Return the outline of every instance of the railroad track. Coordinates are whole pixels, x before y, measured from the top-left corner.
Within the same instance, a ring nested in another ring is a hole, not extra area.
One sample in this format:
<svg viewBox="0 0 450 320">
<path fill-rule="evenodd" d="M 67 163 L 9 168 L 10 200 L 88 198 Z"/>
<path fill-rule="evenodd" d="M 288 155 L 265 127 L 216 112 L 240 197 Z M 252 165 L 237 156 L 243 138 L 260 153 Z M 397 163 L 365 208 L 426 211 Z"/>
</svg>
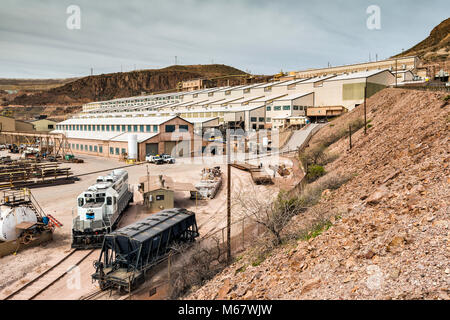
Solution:
<svg viewBox="0 0 450 320">
<path fill-rule="evenodd" d="M 54 265 L 45 271 L 10 294 L 3 298 L 3 300 L 33 300 L 44 292 L 54 284 L 65 276 L 72 267 L 77 266 L 96 250 L 94 249 L 88 251 L 84 251 L 73 249 L 71 251 Z"/>
</svg>

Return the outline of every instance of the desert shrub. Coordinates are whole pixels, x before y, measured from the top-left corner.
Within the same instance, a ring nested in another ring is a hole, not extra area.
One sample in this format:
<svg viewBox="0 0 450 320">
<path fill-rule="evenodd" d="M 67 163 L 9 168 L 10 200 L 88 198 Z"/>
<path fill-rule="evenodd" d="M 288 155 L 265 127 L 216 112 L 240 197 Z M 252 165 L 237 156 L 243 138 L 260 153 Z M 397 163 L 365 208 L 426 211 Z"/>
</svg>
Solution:
<svg viewBox="0 0 450 320">
<path fill-rule="evenodd" d="M 441 99 L 446 102 L 450 100 L 450 95 L 446 95 L 446 96 Z"/>
<path fill-rule="evenodd" d="M 308 183 L 312 182 L 316 180 L 320 177 L 326 174 L 326 172 L 323 166 L 319 165 L 312 165 L 308 167 L 308 172 L 307 170 L 306 178 Z"/>
<path fill-rule="evenodd" d="M 246 192 L 239 192 L 233 201 L 235 206 L 238 206 L 241 213 L 244 217 L 247 217 L 264 228 L 269 234 L 274 245 L 278 245 L 282 243 L 281 233 L 284 227 L 288 224 L 292 217 L 303 211 L 302 204 L 297 197 L 291 197 L 286 193 L 281 191 L 274 200 L 269 196 L 262 196 L 254 189 Z"/>
<path fill-rule="evenodd" d="M 222 258 L 222 248 L 218 239 L 212 239 L 213 243 L 198 242 L 193 244 L 191 247 L 182 244 L 174 247 L 174 251 L 180 253 L 177 258 L 171 270 L 171 275 L 169 285 L 169 295 L 170 299 L 176 299 L 185 294 L 192 286 L 200 286 L 206 281 L 210 279 L 223 269 L 226 265 L 226 261 Z"/>
</svg>

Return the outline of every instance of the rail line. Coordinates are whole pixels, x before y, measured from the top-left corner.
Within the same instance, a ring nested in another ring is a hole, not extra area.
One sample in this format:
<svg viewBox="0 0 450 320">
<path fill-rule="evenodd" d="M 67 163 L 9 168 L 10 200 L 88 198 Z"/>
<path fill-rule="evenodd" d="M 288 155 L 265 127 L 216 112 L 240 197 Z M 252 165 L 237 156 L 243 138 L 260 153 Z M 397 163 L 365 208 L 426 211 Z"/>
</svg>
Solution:
<svg viewBox="0 0 450 320">
<path fill-rule="evenodd" d="M 84 251 L 73 249 L 70 252 L 55 264 L 44 272 L 37 276 L 33 279 L 20 287 L 10 294 L 3 298 L 3 300 L 33 300 L 44 292 L 67 274 L 71 267 L 77 266 L 96 250 Z"/>
</svg>

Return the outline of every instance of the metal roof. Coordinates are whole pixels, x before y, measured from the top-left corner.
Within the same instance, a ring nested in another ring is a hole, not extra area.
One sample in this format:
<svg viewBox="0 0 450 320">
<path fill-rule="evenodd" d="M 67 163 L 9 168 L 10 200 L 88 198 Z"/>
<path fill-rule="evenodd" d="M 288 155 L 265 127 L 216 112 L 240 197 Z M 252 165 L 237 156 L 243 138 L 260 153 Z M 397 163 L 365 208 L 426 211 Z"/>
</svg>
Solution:
<svg viewBox="0 0 450 320">
<path fill-rule="evenodd" d="M 279 86 L 287 86 L 298 83 L 303 82 L 307 80 L 309 80 L 309 78 L 307 79 L 296 79 L 288 81 L 274 85 L 274 87 Z"/>
<path fill-rule="evenodd" d="M 386 72 L 386 71 L 390 73 L 389 69 L 384 69 L 380 70 L 373 70 L 369 71 L 357 72 L 345 74 L 343 74 L 333 77 L 333 79 L 330 79 L 326 81 L 346 80 L 362 78 L 367 78 L 373 76 L 382 72 Z"/>
<path fill-rule="evenodd" d="M 171 120 L 177 116 L 162 117 L 152 116 L 133 116 L 129 117 L 125 116 L 119 117 L 98 117 L 94 116 L 79 118 L 72 118 L 58 123 L 58 125 L 159 125 Z"/>
<path fill-rule="evenodd" d="M 298 93 L 289 95 L 279 98 L 275 99 L 278 101 L 291 100 L 299 99 L 298 98 L 309 95 L 315 93 L 313 92 L 309 92 L 305 93 Z"/>
<path fill-rule="evenodd" d="M 308 79 L 302 82 L 301 84 L 308 83 L 314 83 L 320 81 L 327 80 L 331 78 L 335 77 L 335 75 L 326 75 L 328 76 L 323 76 L 315 77 Z"/>
<path fill-rule="evenodd" d="M 265 96 L 261 98 L 257 99 L 253 101 L 251 101 L 252 103 L 265 102 L 273 100 L 275 100 L 282 97 L 287 96 L 287 93 L 282 93 L 284 94 L 278 94 L 267 96 Z"/>
</svg>

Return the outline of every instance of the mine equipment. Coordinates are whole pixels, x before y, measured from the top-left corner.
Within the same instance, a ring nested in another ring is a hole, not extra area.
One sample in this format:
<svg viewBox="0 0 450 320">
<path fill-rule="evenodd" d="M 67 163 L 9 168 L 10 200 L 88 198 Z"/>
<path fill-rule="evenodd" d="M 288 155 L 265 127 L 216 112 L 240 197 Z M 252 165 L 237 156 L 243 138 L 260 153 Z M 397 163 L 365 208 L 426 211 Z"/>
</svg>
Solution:
<svg viewBox="0 0 450 320">
<path fill-rule="evenodd" d="M 12 190 L 4 191 L 2 201 L 0 207 L 0 257 L 16 252 L 20 249 L 27 248 L 51 240 L 55 227 L 61 227 L 55 223 L 56 219 L 51 220 L 43 211 L 32 195 L 29 189 L 23 189 L 18 191 Z"/>
<path fill-rule="evenodd" d="M 73 219 L 72 236 L 72 248 L 84 249 L 93 248 L 101 248 L 104 236 L 115 229 L 125 209 L 133 199 L 133 194 L 128 183 L 128 174 L 126 170 L 120 169 L 112 171 L 108 176 L 98 176 L 96 183 L 80 194 L 77 199 L 77 216 Z"/>
<path fill-rule="evenodd" d="M 199 200 L 206 199 L 213 199 L 220 188 L 222 184 L 222 173 L 219 166 L 211 168 L 204 168 L 202 171 L 202 176 L 200 181 L 195 185 L 195 189 L 190 192 L 191 194 L 190 199 L 194 200 L 195 199 Z"/>
<path fill-rule="evenodd" d="M 198 229 L 194 213 L 185 209 L 175 208 L 161 211 L 135 223 L 105 235 L 99 258 L 94 264 L 95 272 L 92 276 L 93 281 L 98 281 L 101 289 L 114 288 L 131 291 L 135 287 L 145 281 L 146 273 L 153 267 L 162 261 L 168 256 L 172 246 L 176 243 L 186 243 L 193 242 L 199 236 Z"/>
</svg>

